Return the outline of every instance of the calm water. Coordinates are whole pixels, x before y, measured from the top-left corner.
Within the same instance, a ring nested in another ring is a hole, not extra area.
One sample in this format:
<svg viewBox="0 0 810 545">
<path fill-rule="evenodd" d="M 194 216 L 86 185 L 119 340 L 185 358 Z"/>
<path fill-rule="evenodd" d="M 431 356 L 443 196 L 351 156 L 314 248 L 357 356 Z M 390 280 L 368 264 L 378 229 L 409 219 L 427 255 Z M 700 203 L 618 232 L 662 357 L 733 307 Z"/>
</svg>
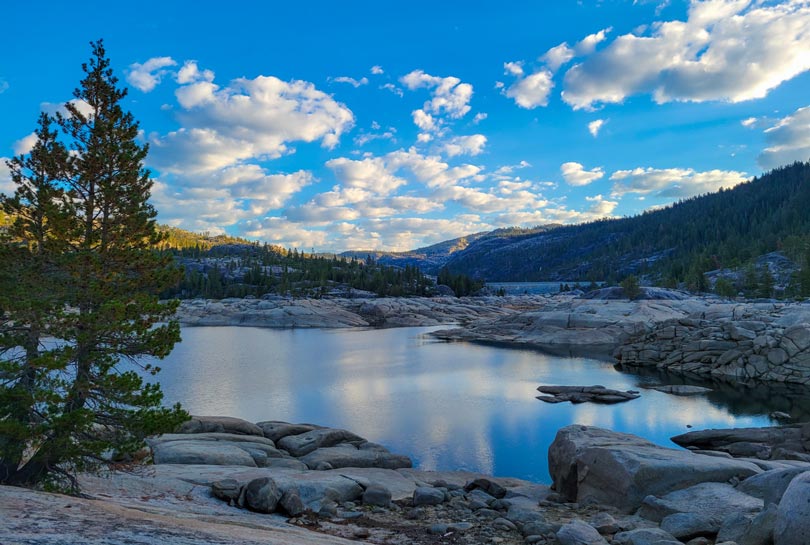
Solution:
<svg viewBox="0 0 810 545">
<path fill-rule="evenodd" d="M 410 328 L 379 330 L 282 330 L 230 327 L 184 328 L 183 341 L 164 362 L 159 377 L 169 402 L 180 401 L 192 414 L 231 415 L 252 421 L 277 420 L 312 423 L 347 428 L 396 452 L 410 455 L 418 467 L 425 469 L 464 469 L 547 482 L 547 450 L 558 428 L 573 423 L 595 425 L 638 434 L 660 444 L 671 445 L 668 437 L 695 428 L 769 425 L 767 415 L 771 410 L 803 411 L 803 405 L 789 396 L 766 391 L 741 391 L 730 389 L 695 398 L 682 398 L 644 389 L 640 399 L 613 406 L 589 404 L 546 404 L 535 399 L 538 384 L 599 385 L 630 390 L 643 383 L 660 383 L 660 377 L 618 373 L 611 364 L 583 358 L 563 358 L 530 351 L 461 343 L 437 342 L 424 335 L 432 328 Z"/>
<path fill-rule="evenodd" d="M 576 282 L 487 282 L 485 285 L 493 290 L 497 290 L 502 288 L 507 295 L 518 295 L 527 294 L 534 295 L 559 293 L 561 284 L 566 284 L 573 289 L 577 284 Z M 582 282 L 578 284 L 587 291 L 588 282 Z M 602 285 L 603 281 L 597 284 Z"/>
</svg>

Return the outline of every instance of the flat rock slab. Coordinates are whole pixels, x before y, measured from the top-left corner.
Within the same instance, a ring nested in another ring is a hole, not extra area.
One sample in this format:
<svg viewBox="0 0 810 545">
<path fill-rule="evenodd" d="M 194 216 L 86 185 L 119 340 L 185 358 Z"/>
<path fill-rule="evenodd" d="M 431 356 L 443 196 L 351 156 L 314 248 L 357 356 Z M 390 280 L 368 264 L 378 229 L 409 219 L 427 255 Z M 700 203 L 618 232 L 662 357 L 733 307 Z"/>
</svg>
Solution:
<svg viewBox="0 0 810 545">
<path fill-rule="evenodd" d="M 681 396 L 689 396 L 702 395 L 713 391 L 712 389 L 704 387 L 689 385 L 660 385 L 658 386 L 651 386 L 646 388 L 661 392 Z"/>
<path fill-rule="evenodd" d="M 635 391 L 623 391 L 606 388 L 600 385 L 590 386 L 558 386 L 544 385 L 537 388 L 539 392 L 550 395 L 541 396 L 537 396 L 537 399 L 549 403 L 558 403 L 568 401 L 575 404 L 587 402 L 591 402 L 605 404 L 612 404 L 624 402 L 640 397 L 639 393 Z"/>
<path fill-rule="evenodd" d="M 701 455 L 687 451 L 665 448 L 635 436 L 594 427 L 574 425 L 561 428 L 549 449 L 549 470 L 556 490 L 565 500 L 581 502 L 591 501 L 612 506 L 627 514 L 637 509 L 648 495 L 659 496 L 704 482 L 727 482 L 733 478 L 742 479 L 763 472 L 757 465 L 740 460 Z"/>
<path fill-rule="evenodd" d="M 362 450 L 349 444 L 332 447 L 319 448 L 301 457 L 300 460 L 311 469 L 318 469 L 323 464 L 328 464 L 330 469 L 351 467 L 358 468 L 373 468 L 396 469 L 412 467 L 412 462 L 407 456 L 393 454 L 387 451 L 375 450 Z"/>
<path fill-rule="evenodd" d="M 176 464 L 180 465 L 195 464 L 258 467 L 254 457 L 246 450 L 232 443 L 224 443 L 208 441 L 175 441 L 162 443 L 153 447 L 153 459 L 155 464 Z"/>
<path fill-rule="evenodd" d="M 107 499 L 103 501 L 78 498 L 0 485 L 0 543 L 25 543 L 29 545 L 56 545 L 79 543 L 91 545 L 108 545 L 112 543 L 125 543 L 135 545 L 208 545 L 214 543 L 221 545 L 349 545 L 356 542 L 314 532 L 286 524 L 273 517 L 257 517 L 241 512 L 234 516 L 212 517 L 208 515 L 195 515 L 184 508 L 175 510 L 158 503 L 149 510 L 140 507 L 132 508 Z"/>
</svg>

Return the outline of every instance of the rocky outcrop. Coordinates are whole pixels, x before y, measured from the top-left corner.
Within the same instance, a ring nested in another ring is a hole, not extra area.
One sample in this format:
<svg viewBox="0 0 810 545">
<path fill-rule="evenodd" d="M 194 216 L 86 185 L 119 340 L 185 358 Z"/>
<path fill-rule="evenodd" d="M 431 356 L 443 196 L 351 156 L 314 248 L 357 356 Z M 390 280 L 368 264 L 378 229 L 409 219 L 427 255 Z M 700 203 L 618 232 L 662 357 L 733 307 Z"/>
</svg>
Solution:
<svg viewBox="0 0 810 545">
<path fill-rule="evenodd" d="M 589 402 L 604 404 L 614 404 L 629 401 L 633 399 L 637 399 L 641 395 L 636 391 L 624 391 L 609 389 L 601 385 L 591 386 L 550 386 L 540 386 L 536 389 L 541 393 L 549 395 L 536 396 L 537 399 L 548 403 L 570 402 L 574 404 Z"/>
<path fill-rule="evenodd" d="M 195 299 L 182 301 L 175 316 L 184 326 L 249 326 L 279 328 L 330 328 L 428 326 L 491 319 L 513 313 L 515 307 L 540 306 L 546 301 L 544 296 L 531 297 L 485 297 L 381 298 L 362 300 L 347 298 L 330 298 L 318 299 L 273 297 L 265 299 L 243 299 L 233 298 L 218 300 Z"/>
<path fill-rule="evenodd" d="M 810 425 L 788 425 L 762 428 L 745 428 L 693 431 L 673 437 L 672 441 L 680 446 L 694 450 L 707 450 L 723 452 L 735 457 L 746 457 L 764 460 L 795 460 L 810 462 Z"/>
<path fill-rule="evenodd" d="M 656 324 L 653 330 L 632 334 L 613 354 L 625 367 L 654 367 L 676 373 L 685 373 L 733 381 L 757 380 L 804 384 L 810 384 L 810 305 L 803 303 L 790 304 L 778 303 L 715 304 L 703 311 L 683 318 L 675 318 Z"/>
<path fill-rule="evenodd" d="M 610 505 L 628 514 L 639 508 L 648 495 L 659 496 L 705 482 L 727 482 L 732 479 L 743 479 L 762 472 L 760 468 L 751 462 L 697 454 L 684 450 L 664 448 L 635 436 L 594 427 L 574 425 L 561 428 L 549 449 L 549 471 L 556 491 L 568 501 L 591 502 Z"/>
<path fill-rule="evenodd" d="M 550 349 L 563 346 L 590 347 L 593 352 L 610 355 L 614 348 L 629 338 L 652 331 L 659 323 L 676 318 L 684 318 L 696 312 L 704 311 L 709 305 L 707 301 L 697 298 L 674 300 L 587 300 L 565 294 L 547 298 L 542 306 L 527 309 L 492 320 L 474 322 L 462 328 L 435 332 L 434 336 L 444 339 L 502 343 Z"/>
<path fill-rule="evenodd" d="M 348 467 L 396 469 L 412 467 L 409 457 L 390 453 L 384 446 L 370 442 L 359 436 L 346 430 L 321 427 L 308 424 L 293 424 L 276 421 L 270 421 L 254 424 L 240 419 L 223 417 L 196 416 L 179 428 L 182 433 L 164 435 L 147 439 L 155 464 L 241 466 L 325 470 Z M 242 433 L 206 432 L 193 430 L 224 430 Z"/>
</svg>

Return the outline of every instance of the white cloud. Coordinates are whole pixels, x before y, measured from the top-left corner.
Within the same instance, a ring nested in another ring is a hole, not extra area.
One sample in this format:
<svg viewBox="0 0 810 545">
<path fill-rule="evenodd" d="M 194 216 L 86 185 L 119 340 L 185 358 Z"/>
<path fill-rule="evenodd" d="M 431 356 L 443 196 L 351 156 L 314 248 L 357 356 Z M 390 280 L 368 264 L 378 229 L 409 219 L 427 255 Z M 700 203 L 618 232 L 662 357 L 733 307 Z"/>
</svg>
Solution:
<svg viewBox="0 0 810 545">
<path fill-rule="evenodd" d="M 471 108 L 469 104 L 473 94 L 473 88 L 470 84 L 461 82 L 459 78 L 451 76 L 445 77 L 439 77 L 428 74 L 421 70 L 415 70 L 400 78 L 401 83 L 410 90 L 426 88 L 431 90 L 432 98 L 424 103 L 423 109 L 427 112 L 436 115 L 444 114 L 453 119 L 459 119 L 468 113 Z"/>
<path fill-rule="evenodd" d="M 573 49 L 569 47 L 568 43 L 564 42 L 548 50 L 539 60 L 545 63 L 548 67 L 550 71 L 555 72 L 563 65 L 566 64 L 573 59 L 576 53 Z"/>
<path fill-rule="evenodd" d="M 597 137 L 601 129 L 606 122 L 606 120 L 602 119 L 597 119 L 588 123 L 588 129 L 591 135 L 595 138 Z"/>
<path fill-rule="evenodd" d="M 131 85 L 145 93 L 151 92 L 161 81 L 163 76 L 167 73 L 166 68 L 178 65 L 171 57 L 154 57 L 143 63 L 135 63 L 131 64 L 126 72 L 126 81 Z"/>
<path fill-rule="evenodd" d="M 387 90 L 400 97 L 404 97 L 404 93 L 402 89 L 391 83 L 387 83 L 380 86 L 380 89 Z"/>
<path fill-rule="evenodd" d="M 204 81 L 207 82 L 212 82 L 216 76 L 212 70 L 200 70 L 196 61 L 192 60 L 187 60 L 177 73 L 175 79 L 177 83 L 182 85 Z"/>
<path fill-rule="evenodd" d="M 250 159 L 272 159 L 291 152 L 287 145 L 291 142 L 309 142 L 320 141 L 324 148 L 334 148 L 338 143 L 340 136 L 354 125 L 354 116 L 348 108 L 308 82 L 297 80 L 286 82 L 271 76 L 260 76 L 253 79 L 242 78 L 234 80 L 226 87 L 221 87 L 210 81 L 196 81 L 178 88 L 175 94 L 182 109 L 177 115 L 183 127 L 164 136 L 151 135 L 150 163 L 163 171 L 178 173 L 199 173 L 218 169 Z"/>
<path fill-rule="evenodd" d="M 386 159 L 379 157 L 372 157 L 359 160 L 353 160 L 345 158 L 336 158 L 327 162 L 326 166 L 332 170 L 335 176 L 344 187 L 365 189 L 373 192 L 378 195 L 388 195 L 401 186 L 407 184 L 407 180 L 394 175 L 395 170 L 391 170 L 386 163 Z"/>
<path fill-rule="evenodd" d="M 369 83 L 368 78 L 364 77 L 358 80 L 350 77 L 344 76 L 340 76 L 338 77 L 330 78 L 330 81 L 338 83 L 345 83 L 350 85 L 356 88 L 358 88 Z"/>
<path fill-rule="evenodd" d="M 758 121 L 756 117 L 750 117 L 741 121 L 741 125 L 747 128 L 753 127 L 757 122 Z"/>
<path fill-rule="evenodd" d="M 528 109 L 533 109 L 538 107 L 547 105 L 550 93 L 554 85 L 551 72 L 547 70 L 541 70 L 528 76 L 517 79 L 513 84 L 504 91 L 505 96 L 513 99 L 518 106 Z"/>
<path fill-rule="evenodd" d="M 591 197 L 585 197 L 586 201 L 593 203 L 588 211 L 591 213 L 601 217 L 610 216 L 618 204 L 618 201 L 611 201 L 606 199 L 601 195 L 596 195 Z"/>
<path fill-rule="evenodd" d="M 421 109 L 418 109 L 412 112 L 413 123 L 421 130 L 428 132 L 436 129 L 436 121 L 432 115 L 428 113 Z"/>
<path fill-rule="evenodd" d="M 13 146 L 13 150 L 16 155 L 26 154 L 31 151 L 38 140 L 37 134 L 33 132 L 14 142 Z"/>
<path fill-rule="evenodd" d="M 495 172 L 496 175 L 506 175 L 511 174 L 514 170 L 526 168 L 531 166 L 531 164 L 524 160 L 515 165 L 505 165 L 498 168 Z"/>
<path fill-rule="evenodd" d="M 371 74 L 376 75 L 380 75 L 384 73 L 384 71 L 381 66 L 377 65 L 375 65 L 371 67 L 370 72 Z"/>
<path fill-rule="evenodd" d="M 16 188 L 11 179 L 11 174 L 6 162 L 10 160 L 10 158 L 0 156 L 0 192 L 9 196 L 13 195 Z"/>
<path fill-rule="evenodd" d="M 759 156 L 758 161 L 763 168 L 770 169 L 797 161 L 810 161 L 810 106 L 797 109 L 794 113 L 779 120 L 772 126 L 765 130 L 765 135 L 767 146 Z"/>
<path fill-rule="evenodd" d="M 564 179 L 569 185 L 576 186 L 582 186 L 587 185 L 603 177 L 605 173 L 601 167 L 597 167 L 591 170 L 586 170 L 582 164 L 575 162 L 566 162 L 560 166 L 561 173 Z"/>
<path fill-rule="evenodd" d="M 516 77 L 520 77 L 524 75 L 523 62 L 505 62 L 504 67 L 505 73 Z"/>
<path fill-rule="evenodd" d="M 668 169 L 657 169 L 648 167 L 616 171 L 609 177 L 614 183 L 611 196 L 615 198 L 630 193 L 641 195 L 651 195 L 662 198 L 685 198 L 716 191 L 721 188 L 730 189 L 747 180 L 745 172 L 714 170 L 700 172 L 693 169 L 672 168 Z"/>
<path fill-rule="evenodd" d="M 384 131 L 375 133 L 373 132 L 367 132 L 363 131 L 354 138 L 354 142 L 356 146 L 360 147 L 375 140 L 388 140 L 396 143 L 396 133 L 397 131 L 395 127 L 388 127 L 388 129 Z M 372 130 L 379 130 L 381 127 L 375 121 L 372 125 Z"/>
<path fill-rule="evenodd" d="M 804 0 L 791 0 L 777 3 L 751 2 L 747 0 L 692 0 L 687 21 L 669 21 L 652 25 L 650 35 L 626 34 L 617 38 L 605 48 L 570 69 L 565 75 L 563 99 L 575 109 L 588 109 L 601 104 L 622 102 L 627 96 L 651 93 L 656 102 L 685 101 L 697 102 L 718 100 L 737 102 L 763 97 L 772 89 L 810 68 L 810 5 Z"/>
<path fill-rule="evenodd" d="M 3 79 L 1 77 L 0 80 L 0 95 L 4 92 L 9 89 L 9 83 Z"/>
<path fill-rule="evenodd" d="M 589 35 L 576 44 L 575 51 L 578 56 L 588 55 L 594 52 L 597 45 L 605 40 L 608 33 L 612 31 L 612 26 Z"/>
<path fill-rule="evenodd" d="M 475 115 L 472 121 L 472 124 L 476 125 L 487 118 L 489 114 L 482 112 L 480 112 Z"/>
<path fill-rule="evenodd" d="M 475 134 L 467 136 L 459 136 L 451 138 L 444 144 L 442 149 L 445 154 L 450 157 L 461 155 L 469 155 L 474 156 L 482 153 L 488 139 L 483 134 Z"/>
</svg>

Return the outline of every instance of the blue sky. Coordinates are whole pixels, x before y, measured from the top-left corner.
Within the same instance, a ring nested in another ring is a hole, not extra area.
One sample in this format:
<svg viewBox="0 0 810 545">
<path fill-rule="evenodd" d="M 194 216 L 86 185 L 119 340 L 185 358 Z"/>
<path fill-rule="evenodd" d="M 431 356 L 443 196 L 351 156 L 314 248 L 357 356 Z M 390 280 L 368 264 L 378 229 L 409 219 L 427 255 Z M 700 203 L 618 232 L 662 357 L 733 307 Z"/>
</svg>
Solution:
<svg viewBox="0 0 810 545">
<path fill-rule="evenodd" d="M 162 222 L 197 231 L 222 232 L 304 249 L 407 249 L 497 227 L 583 222 L 602 217 L 631 215 L 687 197 L 733 186 L 778 165 L 810 157 L 810 1 L 708 0 L 704 1 L 562 0 L 553 2 L 239 2 L 15 2 L 4 8 L 4 30 L 0 38 L 0 158 L 27 151 L 38 112 L 68 101 L 90 51 L 88 41 L 103 37 L 117 75 L 130 89 L 127 105 L 141 123 L 143 141 L 152 147 L 147 163 L 156 181 L 152 197 Z M 7 168 L 0 167 L 0 190 L 10 190 Z"/>
</svg>

